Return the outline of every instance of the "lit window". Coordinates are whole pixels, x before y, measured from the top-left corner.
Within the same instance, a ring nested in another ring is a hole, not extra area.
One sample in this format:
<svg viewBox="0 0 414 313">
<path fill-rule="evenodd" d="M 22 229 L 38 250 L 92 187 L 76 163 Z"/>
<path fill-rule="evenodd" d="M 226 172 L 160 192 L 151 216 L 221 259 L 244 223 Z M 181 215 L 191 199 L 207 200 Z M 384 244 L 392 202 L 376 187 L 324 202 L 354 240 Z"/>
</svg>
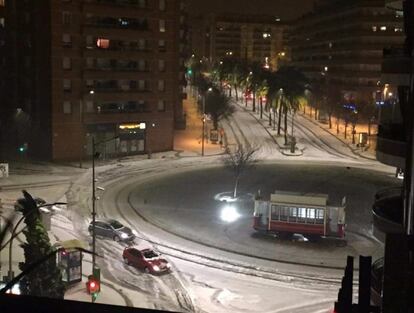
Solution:
<svg viewBox="0 0 414 313">
<path fill-rule="evenodd" d="M 3 6 L 4 8 L 5 4 L 5 0 L 0 0 L 0 6 Z"/>
<path fill-rule="evenodd" d="M 110 43 L 109 39 L 98 38 L 96 43 L 97 47 L 104 49 L 108 49 L 109 47 L 109 43 Z"/>
<path fill-rule="evenodd" d="M 66 114 L 71 114 L 72 110 L 71 102 L 69 101 L 64 101 L 63 104 L 63 113 Z"/>
<path fill-rule="evenodd" d="M 403 28 L 399 27 L 395 27 L 394 30 L 396 32 L 402 32 L 403 30 Z"/>
<path fill-rule="evenodd" d="M 4 18 L 0 18 L 0 26 L 3 27 L 5 26 L 5 19 Z"/>
<path fill-rule="evenodd" d="M 163 80 L 159 80 L 158 83 L 158 91 L 164 91 L 165 89 L 165 81 Z"/>
<path fill-rule="evenodd" d="M 166 7 L 166 3 L 165 0 L 159 0 L 159 9 L 160 11 L 164 11 Z"/>
<path fill-rule="evenodd" d="M 269 33 L 263 33 L 263 35 L 262 35 L 264 39 L 270 38 L 271 36 L 271 34 Z"/>
<path fill-rule="evenodd" d="M 70 68 L 71 70 L 71 59 L 68 57 L 64 57 L 63 60 L 63 69 L 69 70 Z"/>
<path fill-rule="evenodd" d="M 385 26 L 381 26 L 380 29 L 382 31 L 386 31 L 387 29 L 387 27 Z"/>
<path fill-rule="evenodd" d="M 161 20 L 163 19 L 159 20 L 159 31 L 161 32 L 165 32 L 166 30 L 165 20 Z"/>
<path fill-rule="evenodd" d="M 377 31 L 377 26 L 372 26 L 372 31 L 375 32 Z"/>
<path fill-rule="evenodd" d="M 166 109 L 166 104 L 164 100 L 159 100 L 158 103 L 157 107 L 157 111 L 162 112 L 160 111 L 165 111 Z"/>
</svg>

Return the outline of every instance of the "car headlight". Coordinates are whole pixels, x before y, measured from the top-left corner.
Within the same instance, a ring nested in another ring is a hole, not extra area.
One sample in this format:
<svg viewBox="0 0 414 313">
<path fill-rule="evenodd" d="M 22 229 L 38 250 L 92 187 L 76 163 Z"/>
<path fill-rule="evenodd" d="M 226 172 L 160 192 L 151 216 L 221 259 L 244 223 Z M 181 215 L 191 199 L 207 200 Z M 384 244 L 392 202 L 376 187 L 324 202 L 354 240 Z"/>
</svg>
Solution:
<svg viewBox="0 0 414 313">
<path fill-rule="evenodd" d="M 154 271 L 158 271 L 161 269 L 156 265 L 154 265 L 153 268 Z"/>
<path fill-rule="evenodd" d="M 132 230 L 132 233 L 136 236 L 138 236 L 138 232 L 136 230 Z"/>
<path fill-rule="evenodd" d="M 128 234 L 124 233 L 121 233 L 121 238 L 124 239 L 128 238 Z"/>
</svg>

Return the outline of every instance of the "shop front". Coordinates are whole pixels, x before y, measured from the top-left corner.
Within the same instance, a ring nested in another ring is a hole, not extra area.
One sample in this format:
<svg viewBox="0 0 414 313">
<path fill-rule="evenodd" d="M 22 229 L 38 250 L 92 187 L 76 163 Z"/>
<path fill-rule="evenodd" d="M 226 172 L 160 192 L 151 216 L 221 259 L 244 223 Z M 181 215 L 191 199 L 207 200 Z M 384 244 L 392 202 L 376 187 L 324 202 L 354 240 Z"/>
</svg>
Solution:
<svg viewBox="0 0 414 313">
<path fill-rule="evenodd" d="M 114 157 L 141 154 L 145 153 L 146 145 L 146 123 L 139 123 L 106 124 L 99 124 L 89 125 L 87 129 L 89 131 L 86 135 L 86 153 L 89 157 L 92 153 L 92 135 L 95 139 L 96 146 L 95 149 L 97 157 L 104 159 Z"/>
</svg>

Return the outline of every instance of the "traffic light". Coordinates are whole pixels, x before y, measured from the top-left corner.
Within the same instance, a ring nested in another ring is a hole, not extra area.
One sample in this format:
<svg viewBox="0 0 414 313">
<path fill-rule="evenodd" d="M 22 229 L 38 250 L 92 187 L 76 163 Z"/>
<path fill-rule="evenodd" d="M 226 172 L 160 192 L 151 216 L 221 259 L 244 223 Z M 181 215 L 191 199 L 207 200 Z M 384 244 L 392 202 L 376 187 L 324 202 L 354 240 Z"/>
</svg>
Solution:
<svg viewBox="0 0 414 313">
<path fill-rule="evenodd" d="M 18 147 L 18 149 L 19 153 L 23 153 L 22 154 L 26 152 L 28 148 L 28 144 L 26 143 L 22 144 Z"/>
<path fill-rule="evenodd" d="M 92 275 L 89 275 L 88 277 L 88 281 L 86 285 L 88 293 L 92 295 L 92 300 L 95 301 L 100 291 L 100 283 L 99 279 L 98 279 Z"/>
</svg>

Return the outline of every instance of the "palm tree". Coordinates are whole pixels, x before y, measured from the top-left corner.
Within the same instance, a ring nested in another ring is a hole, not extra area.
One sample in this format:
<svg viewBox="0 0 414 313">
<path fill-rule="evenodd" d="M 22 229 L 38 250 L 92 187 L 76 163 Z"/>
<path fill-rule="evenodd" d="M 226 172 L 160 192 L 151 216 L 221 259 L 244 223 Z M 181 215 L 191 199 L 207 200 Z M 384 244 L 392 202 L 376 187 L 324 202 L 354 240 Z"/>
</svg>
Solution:
<svg viewBox="0 0 414 313">
<path fill-rule="evenodd" d="M 252 111 L 256 113 L 256 96 L 261 84 L 263 83 L 264 77 L 264 71 L 262 65 L 258 62 L 254 62 L 250 64 L 249 69 L 250 67 L 249 78 L 249 85 L 252 92 L 253 103 L 252 104 Z"/>
<path fill-rule="evenodd" d="M 269 72 L 267 76 L 267 86 L 268 86 L 266 94 L 267 99 L 267 103 L 266 105 L 269 111 L 269 126 L 271 126 L 272 122 L 272 118 L 270 110 L 270 108 L 273 108 L 274 116 L 275 118 L 275 113 L 277 109 L 277 105 L 278 101 L 276 101 L 278 97 L 278 93 L 280 92 L 281 85 L 279 75 L 275 72 Z M 275 122 L 274 120 L 274 124 L 275 126 Z"/>
<path fill-rule="evenodd" d="M 285 144 L 287 144 L 287 115 L 290 111 L 292 114 L 292 120 L 295 114 L 299 107 L 299 98 L 303 96 L 304 92 L 305 92 L 308 81 L 305 75 L 294 67 L 286 66 L 288 67 L 283 67 L 278 70 L 278 75 L 280 76 L 282 89 L 282 100 L 283 112 L 285 115 L 284 131 L 285 135 Z M 293 126 L 293 120 L 292 121 Z M 293 133 L 293 127 L 292 130 Z"/>
<path fill-rule="evenodd" d="M 238 101 L 238 90 L 241 86 L 247 70 L 245 67 L 245 63 L 239 60 L 235 60 L 233 64 L 232 72 L 230 76 L 230 81 L 235 91 L 236 101 Z"/>
</svg>

